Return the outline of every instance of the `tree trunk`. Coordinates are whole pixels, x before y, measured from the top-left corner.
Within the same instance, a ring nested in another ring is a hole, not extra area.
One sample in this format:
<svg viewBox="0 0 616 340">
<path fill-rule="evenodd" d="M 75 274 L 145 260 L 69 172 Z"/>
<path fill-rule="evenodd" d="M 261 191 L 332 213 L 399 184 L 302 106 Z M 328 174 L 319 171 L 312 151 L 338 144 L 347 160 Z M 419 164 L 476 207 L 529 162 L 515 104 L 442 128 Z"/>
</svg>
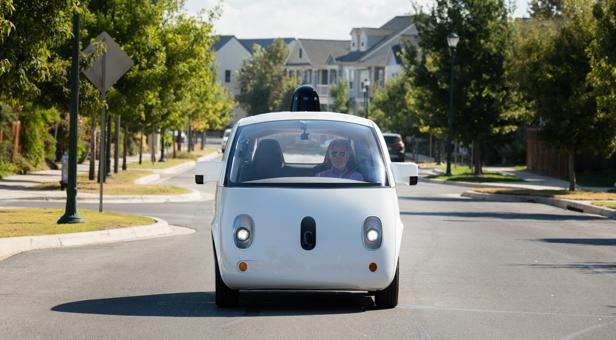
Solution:
<svg viewBox="0 0 616 340">
<path fill-rule="evenodd" d="M 165 151 L 165 129 L 161 127 L 160 136 L 161 141 L 160 146 L 161 148 L 160 153 L 160 157 L 159 162 L 166 162 Z"/>
<path fill-rule="evenodd" d="M 473 143 L 473 148 L 474 168 L 474 176 L 478 176 L 482 175 L 481 158 L 480 144 L 479 140 L 474 140 Z"/>
<path fill-rule="evenodd" d="M 121 134 L 120 136 L 121 128 L 121 118 L 119 114 L 118 114 L 116 118 L 115 128 L 116 128 L 115 132 L 115 136 L 114 157 L 114 173 L 118 174 L 119 164 L 119 148 L 121 141 L 120 143 Z"/>
<path fill-rule="evenodd" d="M 206 137 L 206 133 L 205 129 L 202 133 L 201 144 L 200 149 L 203 150 L 205 149 Z"/>
<path fill-rule="evenodd" d="M 568 156 L 568 162 L 569 182 L 569 191 L 574 191 L 576 190 L 576 186 L 575 165 L 575 153 L 571 152 Z"/>
<path fill-rule="evenodd" d="M 141 128 L 140 135 L 140 139 L 139 156 L 139 164 L 142 164 L 143 146 L 143 136 L 144 138 L 143 128 Z"/>
<path fill-rule="evenodd" d="M 432 138 L 432 134 L 429 134 L 429 138 L 428 155 L 431 159 L 432 157 L 432 142 L 433 144 Z"/>
<path fill-rule="evenodd" d="M 127 170 L 127 152 L 129 148 L 130 139 L 129 134 L 129 125 L 128 120 L 126 123 L 125 121 L 124 137 L 123 156 L 122 169 L 123 171 Z"/>
<path fill-rule="evenodd" d="M 413 135 L 412 137 L 413 151 L 413 161 L 416 162 L 417 162 L 417 140 L 416 136 Z"/>
<path fill-rule="evenodd" d="M 104 182 L 106 183 L 106 177 L 111 177 L 111 138 L 112 122 L 110 113 L 107 117 L 106 132 L 107 130 L 106 145 L 106 171 L 105 178 Z"/>
<path fill-rule="evenodd" d="M 177 157 L 176 152 L 176 131 L 172 130 L 172 148 L 173 152 L 172 157 L 175 159 Z"/>
<path fill-rule="evenodd" d="M 155 138 L 155 128 L 153 127 L 152 129 L 150 141 L 151 150 L 150 154 L 151 158 L 151 162 L 153 165 L 156 161 L 156 152 L 155 145 L 156 147 Z"/>
<path fill-rule="evenodd" d="M 91 130 L 90 143 L 90 158 L 89 171 L 88 176 L 89 180 L 94 180 L 95 178 L 95 173 L 96 151 L 96 132 L 97 126 L 96 122 L 96 118 L 95 114 L 92 118 Z"/>
<path fill-rule="evenodd" d="M 188 127 L 188 143 L 187 147 L 189 154 L 192 150 L 192 144 L 193 146 L 192 140 L 193 136 L 191 124 L 189 122 Z"/>
</svg>

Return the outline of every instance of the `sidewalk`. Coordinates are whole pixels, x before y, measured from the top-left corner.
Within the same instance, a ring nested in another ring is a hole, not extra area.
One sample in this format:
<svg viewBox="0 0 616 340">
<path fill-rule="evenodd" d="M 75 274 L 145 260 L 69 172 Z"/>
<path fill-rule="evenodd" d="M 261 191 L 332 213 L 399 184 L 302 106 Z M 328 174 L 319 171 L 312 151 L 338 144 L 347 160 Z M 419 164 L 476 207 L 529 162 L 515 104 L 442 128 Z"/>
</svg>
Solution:
<svg viewBox="0 0 616 340">
<path fill-rule="evenodd" d="M 491 187 L 538 190 L 567 190 L 569 186 L 569 182 L 561 179 L 540 175 L 530 171 L 522 171 L 507 167 L 484 167 L 484 170 L 511 175 L 517 176 L 525 180 L 522 182 L 500 182 L 478 183 L 455 181 L 445 181 L 427 178 L 426 176 L 443 173 L 435 169 L 420 169 L 421 181 L 425 182 L 468 187 L 473 188 L 487 188 Z M 580 200 L 562 199 L 546 197 L 507 195 L 476 192 L 471 190 L 461 194 L 465 197 L 482 200 L 516 202 L 530 202 L 546 204 L 564 209 L 572 210 L 585 213 L 600 215 L 610 218 L 616 219 L 616 210 L 603 207 L 593 206 L 592 201 L 586 200 Z M 578 186 L 578 188 L 585 191 L 600 192 L 604 192 L 614 188 L 604 187 L 594 187 Z"/>
<path fill-rule="evenodd" d="M 561 179 L 546 176 L 535 173 L 531 171 L 523 170 L 525 171 L 516 170 L 510 167 L 483 167 L 483 170 L 515 176 L 522 178 L 524 182 L 495 182 L 477 183 L 457 181 L 446 182 L 446 181 L 424 178 L 424 181 L 470 187 L 500 187 L 526 189 L 541 190 L 567 190 L 569 187 L 569 182 Z M 615 188 L 603 187 L 590 187 L 577 185 L 577 188 L 585 191 L 604 192 Z M 420 175 L 425 177 L 430 175 L 441 174 L 443 173 L 435 169 L 420 169 Z"/>
<path fill-rule="evenodd" d="M 66 199 L 66 191 L 37 190 L 34 187 L 42 183 L 59 182 L 61 177 L 61 170 L 44 170 L 24 175 L 18 175 L 0 179 L 0 202 L 3 200 L 29 200 L 62 201 Z M 147 203 L 180 202 L 204 200 L 212 199 L 209 197 L 205 197 L 199 192 L 194 190 L 190 193 L 177 195 L 142 195 L 138 196 L 118 195 L 104 195 L 105 202 L 110 203 Z M 195 161 L 186 160 L 187 162 L 171 168 L 159 170 L 152 170 L 152 174 L 145 180 L 139 181 L 139 184 L 155 184 L 191 169 L 196 165 Z M 83 203 L 98 202 L 99 193 L 87 193 L 79 192 L 77 197 L 78 201 Z M 78 173 L 87 173 L 89 168 L 89 161 L 78 165 Z M 218 151 L 201 157 L 197 161 L 213 159 L 219 156 Z M 138 156 L 127 157 L 127 163 L 134 163 L 138 161 Z"/>
</svg>

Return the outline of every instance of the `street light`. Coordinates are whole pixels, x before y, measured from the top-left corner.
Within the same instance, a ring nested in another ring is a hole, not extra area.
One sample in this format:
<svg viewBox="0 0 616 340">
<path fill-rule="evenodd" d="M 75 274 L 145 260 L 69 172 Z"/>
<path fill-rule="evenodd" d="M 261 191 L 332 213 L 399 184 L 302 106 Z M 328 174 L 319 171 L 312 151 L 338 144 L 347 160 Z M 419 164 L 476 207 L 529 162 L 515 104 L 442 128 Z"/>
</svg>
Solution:
<svg viewBox="0 0 616 340">
<path fill-rule="evenodd" d="M 364 98 L 364 111 L 365 117 L 368 117 L 368 101 L 369 91 L 370 81 L 367 79 L 365 79 L 363 83 L 364 83 L 362 90 Z"/>
<path fill-rule="evenodd" d="M 450 85 L 449 90 L 450 94 L 449 101 L 448 124 L 447 143 L 447 159 L 446 176 L 451 176 L 451 165 L 452 143 L 453 117 L 454 76 L 455 55 L 456 51 L 456 47 L 459 41 L 459 36 L 455 33 L 450 33 L 447 37 L 447 43 L 451 51 L 451 64 Z"/>
</svg>

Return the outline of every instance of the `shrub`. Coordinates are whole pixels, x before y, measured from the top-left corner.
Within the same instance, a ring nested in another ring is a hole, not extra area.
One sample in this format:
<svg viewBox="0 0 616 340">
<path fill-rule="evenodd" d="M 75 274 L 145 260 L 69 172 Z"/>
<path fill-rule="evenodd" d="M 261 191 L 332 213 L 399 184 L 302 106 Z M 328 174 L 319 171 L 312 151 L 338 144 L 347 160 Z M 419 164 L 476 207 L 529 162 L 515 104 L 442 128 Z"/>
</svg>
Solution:
<svg viewBox="0 0 616 340">
<path fill-rule="evenodd" d="M 16 165 L 11 163 L 5 162 L 1 162 L 0 160 L 0 178 L 2 178 L 10 176 L 15 174 L 18 173 L 18 169 Z"/>
</svg>

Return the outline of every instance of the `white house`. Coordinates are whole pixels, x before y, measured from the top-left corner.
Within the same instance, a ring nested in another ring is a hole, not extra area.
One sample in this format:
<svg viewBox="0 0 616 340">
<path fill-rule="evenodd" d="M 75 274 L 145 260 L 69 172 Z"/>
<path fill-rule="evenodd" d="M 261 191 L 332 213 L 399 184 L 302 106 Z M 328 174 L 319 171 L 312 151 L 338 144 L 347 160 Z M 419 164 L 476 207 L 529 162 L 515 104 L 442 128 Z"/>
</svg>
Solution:
<svg viewBox="0 0 616 340">
<path fill-rule="evenodd" d="M 332 104 L 330 96 L 330 86 L 342 79 L 346 81 L 349 88 L 349 96 L 352 112 L 357 113 L 371 96 L 375 88 L 384 86 L 386 81 L 399 75 L 401 70 L 400 52 L 403 45 L 408 44 L 417 44 L 418 38 L 415 26 L 411 20 L 412 16 L 397 16 L 378 28 L 353 28 L 350 33 L 351 40 L 326 40 L 298 39 L 296 44 L 290 51 L 285 66 L 289 75 L 296 75 L 304 83 L 314 85 L 319 94 L 322 104 L 326 107 Z"/>
<path fill-rule="evenodd" d="M 246 58 L 250 57 L 254 50 L 254 46 L 258 45 L 265 49 L 272 44 L 275 39 L 239 39 L 232 35 L 222 35 L 212 47 L 215 54 L 215 66 L 220 83 L 223 84 L 232 96 L 236 97 L 241 91 L 238 79 L 240 70 L 243 62 Z M 233 123 L 246 115 L 245 111 L 241 107 L 235 106 L 233 114 Z M 289 48 L 293 47 L 295 43 L 295 38 L 282 38 Z"/>
</svg>

